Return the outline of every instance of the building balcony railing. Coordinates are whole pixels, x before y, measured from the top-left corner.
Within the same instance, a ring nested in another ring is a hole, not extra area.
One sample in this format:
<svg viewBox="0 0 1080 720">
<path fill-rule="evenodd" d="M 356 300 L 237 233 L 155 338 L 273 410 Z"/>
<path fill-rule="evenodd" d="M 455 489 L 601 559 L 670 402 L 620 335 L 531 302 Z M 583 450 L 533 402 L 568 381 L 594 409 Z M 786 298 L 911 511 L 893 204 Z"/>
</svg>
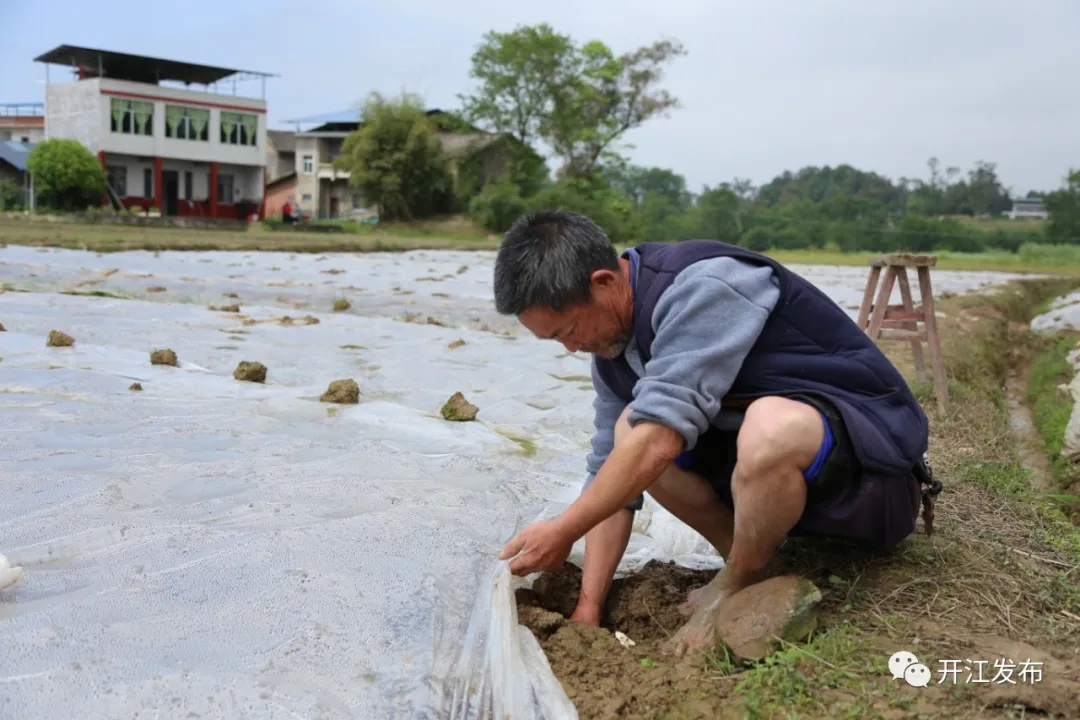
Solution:
<svg viewBox="0 0 1080 720">
<path fill-rule="evenodd" d="M 331 162 L 320 162 L 318 166 L 318 177 L 325 179 L 333 179 L 337 178 L 346 179 L 350 177 L 350 172 L 336 168 Z"/>
</svg>

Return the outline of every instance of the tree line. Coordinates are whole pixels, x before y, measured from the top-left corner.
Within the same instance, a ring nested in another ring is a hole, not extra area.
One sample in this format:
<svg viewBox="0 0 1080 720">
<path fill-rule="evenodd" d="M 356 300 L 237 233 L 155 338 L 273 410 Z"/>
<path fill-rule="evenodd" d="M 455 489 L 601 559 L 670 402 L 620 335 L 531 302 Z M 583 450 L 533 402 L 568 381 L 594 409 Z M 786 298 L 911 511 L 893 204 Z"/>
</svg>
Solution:
<svg viewBox="0 0 1080 720">
<path fill-rule="evenodd" d="M 892 179 L 849 166 L 811 167 L 784 173 L 759 187 L 738 178 L 692 193 L 683 177 L 671 169 L 638 167 L 628 163 L 625 133 L 678 109 L 680 101 L 662 87 L 664 69 L 687 51 L 677 40 L 665 39 L 619 54 L 597 39 L 581 43 L 543 23 L 485 34 L 471 57 L 472 90 L 460 96 L 461 108 L 435 121 L 426 115 L 421 98 L 409 95 L 389 99 L 373 94 L 362 107 L 363 125 L 349 140 L 338 163 L 388 220 L 410 220 L 448 212 L 465 212 L 490 232 L 503 232 L 522 211 L 555 207 L 585 212 L 599 222 L 617 242 L 670 241 L 694 237 L 719 238 L 758 250 L 832 247 L 843 251 L 938 250 L 973 252 L 990 249 L 1015 251 L 1026 242 L 1080 244 L 1080 172 L 1072 175 L 1065 187 L 1049 192 L 1031 191 L 1026 195 L 1043 199 L 1052 216 L 1047 224 L 1016 222 L 989 231 L 966 218 L 999 217 L 1012 207 L 1012 198 L 990 162 L 979 162 L 965 173 L 931 157 L 925 177 Z M 450 121 L 458 131 L 480 130 L 506 137 L 501 173 L 493 177 L 471 172 L 469 161 L 447 159 L 437 140 Z"/>
</svg>

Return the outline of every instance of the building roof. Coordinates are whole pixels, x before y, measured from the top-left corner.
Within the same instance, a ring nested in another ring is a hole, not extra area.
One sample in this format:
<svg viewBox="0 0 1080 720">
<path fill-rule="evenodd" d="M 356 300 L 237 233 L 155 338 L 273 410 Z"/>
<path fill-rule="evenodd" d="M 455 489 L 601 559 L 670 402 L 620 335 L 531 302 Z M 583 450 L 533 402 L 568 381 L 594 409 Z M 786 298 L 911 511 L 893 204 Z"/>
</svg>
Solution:
<svg viewBox="0 0 1080 720">
<path fill-rule="evenodd" d="M 288 120 L 284 121 L 297 126 L 308 125 L 316 126 L 304 132 L 348 132 L 357 128 L 361 121 L 361 111 L 358 107 L 329 113 Z M 440 116 L 444 114 L 443 110 L 436 108 L 425 110 L 428 117 Z"/>
<path fill-rule="evenodd" d="M 32 144 L 13 141 L 0 141 L 0 160 L 4 161 L 13 166 L 18 171 L 26 171 L 26 163 Z"/>
<path fill-rule="evenodd" d="M 359 123 L 361 118 L 361 111 L 359 107 L 335 112 L 288 120 L 285 122 L 295 125 L 311 125 L 340 124 Z"/>
<path fill-rule="evenodd" d="M 296 146 L 296 138 L 295 133 L 291 131 L 275 130 L 267 130 L 267 136 L 277 152 L 295 152 Z"/>
<path fill-rule="evenodd" d="M 241 70 L 117 52 L 67 45 L 61 45 L 35 58 L 36 62 L 64 65 L 80 69 L 90 75 L 137 82 L 156 84 L 162 81 L 173 81 L 189 84 L 209 85 L 231 76 L 242 75 L 261 77 L 274 77 L 267 73 Z"/>
</svg>

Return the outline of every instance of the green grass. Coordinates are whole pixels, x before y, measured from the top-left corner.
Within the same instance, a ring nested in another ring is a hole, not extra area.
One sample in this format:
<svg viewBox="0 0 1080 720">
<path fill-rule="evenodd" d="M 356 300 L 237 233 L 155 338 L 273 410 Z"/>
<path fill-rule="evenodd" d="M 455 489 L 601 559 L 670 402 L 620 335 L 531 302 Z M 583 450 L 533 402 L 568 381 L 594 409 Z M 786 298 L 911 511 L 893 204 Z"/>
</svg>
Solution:
<svg viewBox="0 0 1080 720">
<path fill-rule="evenodd" d="M 1080 276 L 1080 246 L 1065 246 L 1026 244 L 1016 253 L 1001 251 L 989 251 L 981 253 L 962 253 L 943 251 L 934 253 L 938 259 L 935 268 L 945 270 L 974 270 L 1042 274 L 1065 276 Z M 785 264 L 822 264 L 865 267 L 870 259 L 882 253 L 844 253 L 834 250 L 812 250 L 770 251 L 766 254 Z"/>
<path fill-rule="evenodd" d="M 457 231 L 452 227 L 444 231 L 425 225 L 415 227 L 383 226 L 356 232 L 332 233 L 270 230 L 260 224 L 249 225 L 246 230 L 134 226 L 76 222 L 75 218 L 44 219 L 0 215 L 0 245 L 7 244 L 87 250 L 102 253 L 138 250 L 153 251 L 269 251 L 315 253 L 340 252 L 395 252 L 423 249 L 496 249 L 499 241 Z"/>
<path fill-rule="evenodd" d="M 1036 426 L 1043 443 L 1043 449 L 1050 460 L 1052 471 L 1061 488 L 1065 489 L 1072 483 L 1080 480 L 1080 469 L 1065 460 L 1061 455 L 1065 429 L 1071 415 L 1073 402 L 1059 387 L 1070 383 L 1074 373 L 1066 357 L 1076 346 L 1080 334 L 1066 333 L 1047 338 L 1044 347 L 1037 352 L 1027 377 L 1027 396 Z M 1074 498 L 1075 503 L 1080 504 L 1080 498 Z"/>
<path fill-rule="evenodd" d="M 1036 219 L 1023 219 L 1013 220 L 1001 217 L 993 218 L 977 218 L 966 215 L 953 215 L 948 218 L 982 231 L 990 233 L 997 232 L 1010 233 L 1036 233 L 1043 232 L 1047 221 Z"/>
<path fill-rule="evenodd" d="M 74 218 L 44 219 L 0 214 L 0 243 L 85 250 L 102 253 L 137 250 L 158 251 L 268 251 L 318 253 L 339 252 L 396 252 L 421 249 L 476 250 L 493 250 L 498 248 L 500 236 L 485 234 L 460 217 L 412 224 L 384 224 L 370 226 L 348 221 L 323 221 L 319 224 L 340 225 L 345 232 L 333 233 L 269 229 L 274 223 L 251 224 L 246 230 L 147 227 L 77 222 Z M 937 268 L 947 270 L 976 270 L 1080 276 L 1080 246 L 1060 246 L 1028 243 L 1016 253 L 997 251 L 978 253 L 939 252 Z M 865 267 L 869 259 L 880 253 L 843 253 L 835 249 L 813 249 L 809 250 L 771 251 L 767 254 L 785 263 L 852 266 Z"/>
<path fill-rule="evenodd" d="M 499 434 L 517 444 L 520 449 L 515 453 L 527 458 L 535 456 L 538 450 L 538 447 L 535 441 L 506 428 L 497 427 L 493 426 L 492 429 Z"/>
</svg>

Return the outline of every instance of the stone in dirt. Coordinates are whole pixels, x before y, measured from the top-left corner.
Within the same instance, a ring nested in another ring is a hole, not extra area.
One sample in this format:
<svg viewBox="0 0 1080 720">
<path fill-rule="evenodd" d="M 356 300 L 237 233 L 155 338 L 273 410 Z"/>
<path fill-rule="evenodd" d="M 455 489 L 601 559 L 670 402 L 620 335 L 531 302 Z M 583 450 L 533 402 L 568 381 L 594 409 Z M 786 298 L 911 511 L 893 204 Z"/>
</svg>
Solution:
<svg viewBox="0 0 1080 720">
<path fill-rule="evenodd" d="M 143 389 L 142 385 L 138 382 L 133 382 L 129 387 L 129 391 L 142 391 Z"/>
<path fill-rule="evenodd" d="M 238 380 L 259 383 L 264 383 L 267 375 L 267 370 L 266 366 L 259 362 L 253 361 L 241 361 L 233 373 L 233 377 Z"/>
<path fill-rule="evenodd" d="M 47 347 L 68 347 L 73 345 L 75 341 L 73 337 L 61 331 L 55 330 L 51 330 L 47 340 Z"/>
<path fill-rule="evenodd" d="M 359 387 L 355 380 L 351 379 L 341 379 L 333 381 L 329 384 L 328 388 L 319 398 L 321 402 L 344 404 L 357 404 L 359 400 Z"/>
<path fill-rule="evenodd" d="M 791 574 L 768 579 L 744 589 L 723 601 L 714 622 L 718 636 L 737 658 L 748 660 L 760 660 L 779 648 L 784 643 L 798 643 L 806 639 L 817 626 L 818 609 L 822 598 L 820 590 L 806 579 Z"/>
<path fill-rule="evenodd" d="M 474 421 L 478 413 L 478 407 L 468 402 L 460 391 L 454 393 L 441 408 L 441 415 L 445 420 L 462 422 L 467 421 Z"/>
<path fill-rule="evenodd" d="M 152 351 L 150 358 L 151 364 L 156 365 L 178 366 L 178 358 L 176 353 L 171 349 L 160 349 Z"/>
</svg>

